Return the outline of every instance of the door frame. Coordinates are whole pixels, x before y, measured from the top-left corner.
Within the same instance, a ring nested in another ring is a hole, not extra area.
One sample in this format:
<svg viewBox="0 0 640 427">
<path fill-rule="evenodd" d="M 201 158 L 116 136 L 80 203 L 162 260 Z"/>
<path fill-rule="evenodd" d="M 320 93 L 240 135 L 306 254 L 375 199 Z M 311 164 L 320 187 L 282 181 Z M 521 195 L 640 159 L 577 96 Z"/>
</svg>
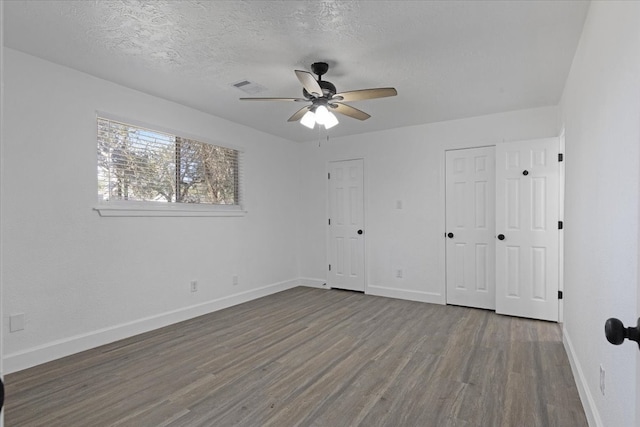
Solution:
<svg viewBox="0 0 640 427">
<path fill-rule="evenodd" d="M 367 255 L 368 251 L 367 226 L 367 211 L 368 199 L 367 192 L 368 186 L 366 170 L 366 161 L 364 157 L 349 157 L 351 158 L 330 159 L 326 161 L 325 168 L 325 193 L 326 197 L 325 210 L 325 247 L 326 251 L 325 260 L 325 267 L 327 288 L 332 289 L 329 283 L 329 274 L 328 267 L 331 261 L 331 252 L 330 248 L 331 238 L 331 230 L 328 221 L 330 217 L 330 183 L 328 177 L 331 170 L 331 164 L 333 163 L 357 160 L 362 161 L 362 191 L 363 199 L 362 216 L 364 233 L 363 234 L 363 252 L 362 256 L 363 268 L 364 293 L 368 295 L 368 264 Z"/>
<path fill-rule="evenodd" d="M 564 160 L 565 154 L 565 129 L 563 124 L 558 137 L 558 145 L 559 151 L 563 156 L 563 161 L 559 162 L 558 177 L 558 210 L 558 220 L 564 223 L 565 217 L 565 208 L 564 204 L 565 196 L 565 164 Z M 564 292 L 564 228 L 559 230 L 558 243 L 558 256 L 559 260 L 558 271 L 558 289 L 560 292 Z M 559 299 L 558 316 L 558 323 L 564 323 L 564 299 Z"/>
</svg>

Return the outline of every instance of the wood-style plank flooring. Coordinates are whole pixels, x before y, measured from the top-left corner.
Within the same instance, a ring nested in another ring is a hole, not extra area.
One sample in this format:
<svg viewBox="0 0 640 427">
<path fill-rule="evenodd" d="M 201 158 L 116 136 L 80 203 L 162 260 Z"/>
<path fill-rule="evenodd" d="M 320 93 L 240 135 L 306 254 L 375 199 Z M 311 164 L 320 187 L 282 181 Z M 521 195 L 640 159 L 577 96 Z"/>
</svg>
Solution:
<svg viewBox="0 0 640 427">
<path fill-rule="evenodd" d="M 358 426 L 541 426 L 579 427 L 587 424 L 557 324 L 496 315 L 490 311 L 397 300 L 335 290 L 331 291 L 299 287 L 6 376 L 6 426 Z"/>
</svg>

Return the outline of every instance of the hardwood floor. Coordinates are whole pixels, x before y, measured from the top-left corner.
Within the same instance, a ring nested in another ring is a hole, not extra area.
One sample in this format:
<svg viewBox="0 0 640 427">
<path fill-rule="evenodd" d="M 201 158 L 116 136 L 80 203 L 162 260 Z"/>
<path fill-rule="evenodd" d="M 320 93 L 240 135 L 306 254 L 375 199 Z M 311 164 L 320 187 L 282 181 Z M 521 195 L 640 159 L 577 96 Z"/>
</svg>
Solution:
<svg viewBox="0 0 640 427">
<path fill-rule="evenodd" d="M 557 324 L 496 315 L 489 311 L 390 299 L 334 290 L 330 291 L 299 287 L 6 376 L 6 426 L 344 426 L 588 426 L 561 340 L 561 330 Z"/>
</svg>

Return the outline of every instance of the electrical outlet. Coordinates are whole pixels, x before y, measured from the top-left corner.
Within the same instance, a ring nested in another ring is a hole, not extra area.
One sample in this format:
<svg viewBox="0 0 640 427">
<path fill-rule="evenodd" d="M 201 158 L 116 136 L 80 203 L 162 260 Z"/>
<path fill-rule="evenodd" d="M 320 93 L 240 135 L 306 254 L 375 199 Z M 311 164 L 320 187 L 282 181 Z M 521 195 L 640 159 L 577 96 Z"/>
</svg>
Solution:
<svg viewBox="0 0 640 427">
<path fill-rule="evenodd" d="M 401 269 L 397 269 L 396 272 L 396 278 L 400 279 L 403 278 L 403 270 Z"/>
<path fill-rule="evenodd" d="M 194 280 L 190 282 L 190 288 L 191 292 L 197 292 L 198 290 L 198 284 L 196 280 Z"/>
<path fill-rule="evenodd" d="M 605 371 L 601 363 L 600 365 L 600 390 L 603 396 L 604 394 L 605 396 Z"/>
<path fill-rule="evenodd" d="M 232 284 L 233 286 L 237 286 L 239 282 L 238 281 L 238 276 L 236 275 L 235 274 L 232 278 Z"/>
<path fill-rule="evenodd" d="M 25 324 L 24 313 L 19 313 L 9 316 L 10 330 L 10 332 L 15 332 L 19 331 L 24 330 L 25 326 Z"/>
</svg>

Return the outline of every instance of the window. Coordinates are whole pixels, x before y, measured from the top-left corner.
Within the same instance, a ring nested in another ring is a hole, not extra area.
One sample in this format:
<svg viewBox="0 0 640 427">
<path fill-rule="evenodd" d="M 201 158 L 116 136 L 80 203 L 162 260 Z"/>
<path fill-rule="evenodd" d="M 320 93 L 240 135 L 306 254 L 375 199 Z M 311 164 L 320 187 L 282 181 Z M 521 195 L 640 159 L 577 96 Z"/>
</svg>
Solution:
<svg viewBox="0 0 640 427">
<path fill-rule="evenodd" d="M 241 209 L 240 166 L 240 151 L 233 149 L 214 145 L 138 126 L 98 117 L 97 121 L 98 197 L 101 202 L 117 202 L 121 206 L 125 204 L 150 205 L 174 205 L 196 204 Z"/>
</svg>

